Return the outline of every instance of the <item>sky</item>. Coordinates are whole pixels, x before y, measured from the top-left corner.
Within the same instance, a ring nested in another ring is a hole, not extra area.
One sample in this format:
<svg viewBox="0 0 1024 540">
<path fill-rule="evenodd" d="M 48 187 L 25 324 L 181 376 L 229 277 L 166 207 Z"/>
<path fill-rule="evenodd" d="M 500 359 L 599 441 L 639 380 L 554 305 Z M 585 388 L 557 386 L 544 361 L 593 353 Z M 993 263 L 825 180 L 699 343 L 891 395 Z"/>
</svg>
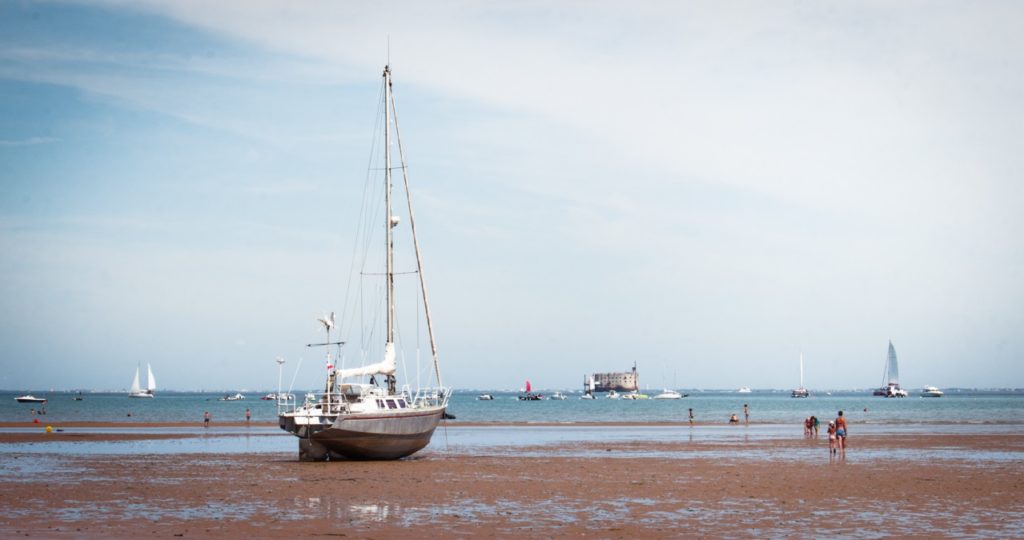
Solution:
<svg viewBox="0 0 1024 540">
<path fill-rule="evenodd" d="M 286 359 L 284 379 L 306 389 L 323 384 L 323 358 L 303 345 L 324 338 L 315 319 L 342 307 L 351 266 L 354 218 L 367 173 L 383 65 L 391 62 L 445 384 L 460 388 L 578 388 L 586 373 L 627 370 L 636 362 L 645 388 L 796 388 L 801 354 L 808 388 L 872 388 L 881 383 L 889 339 L 898 351 L 904 387 L 1024 387 L 1024 7 L 1018 2 L 618 2 L 112 1 L 0 2 L 0 389 L 124 389 L 138 364 L 151 363 L 161 389 L 270 389 L 278 384 L 277 356 Z"/>
</svg>

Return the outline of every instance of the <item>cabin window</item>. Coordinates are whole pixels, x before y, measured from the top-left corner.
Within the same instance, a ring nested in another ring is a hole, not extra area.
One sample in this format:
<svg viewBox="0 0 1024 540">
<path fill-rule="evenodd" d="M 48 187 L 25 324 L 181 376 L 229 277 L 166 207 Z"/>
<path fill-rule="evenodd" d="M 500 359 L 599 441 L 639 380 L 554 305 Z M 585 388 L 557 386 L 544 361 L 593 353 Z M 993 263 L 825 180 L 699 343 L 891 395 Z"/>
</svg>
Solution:
<svg viewBox="0 0 1024 540">
<path fill-rule="evenodd" d="M 406 408 L 407 406 L 407 404 L 405 400 L 403 399 L 398 399 L 397 402 L 399 408 Z"/>
<path fill-rule="evenodd" d="M 394 399 L 389 399 L 387 400 L 386 400 L 388 408 L 393 409 L 397 408 L 397 405 Z"/>
<path fill-rule="evenodd" d="M 379 399 L 376 400 L 376 401 L 378 409 L 384 409 L 385 407 L 383 400 Z"/>
</svg>

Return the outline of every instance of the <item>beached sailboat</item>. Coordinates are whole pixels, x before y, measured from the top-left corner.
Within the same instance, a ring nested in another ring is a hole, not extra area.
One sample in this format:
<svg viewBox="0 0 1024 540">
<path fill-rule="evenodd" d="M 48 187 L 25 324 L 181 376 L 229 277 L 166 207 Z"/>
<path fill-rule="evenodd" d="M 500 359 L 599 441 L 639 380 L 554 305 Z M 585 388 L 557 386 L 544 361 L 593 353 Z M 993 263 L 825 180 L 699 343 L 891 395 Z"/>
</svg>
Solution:
<svg viewBox="0 0 1024 540">
<path fill-rule="evenodd" d="M 873 396 L 894 397 L 906 397 L 909 395 L 907 391 L 900 388 L 897 356 L 893 345 L 890 339 L 889 343 L 887 359 L 883 376 L 883 386 L 873 392 Z"/>
<path fill-rule="evenodd" d="M 791 392 L 791 397 L 796 398 L 805 398 L 809 397 L 809 391 L 805 388 L 804 384 L 803 369 L 803 357 L 801 352 L 800 357 L 800 386 L 796 389 Z"/>
<path fill-rule="evenodd" d="M 140 383 L 140 366 L 137 367 L 129 392 L 129 397 L 134 398 L 151 398 L 155 397 L 155 391 L 156 387 L 155 378 L 152 371 L 151 366 L 147 363 L 147 384 L 145 389 L 141 388 Z"/>
<path fill-rule="evenodd" d="M 423 264 L 416 233 L 407 168 L 395 110 L 390 68 L 386 65 L 383 72 L 383 110 L 384 162 L 383 171 L 384 221 L 384 278 L 382 310 L 386 320 L 381 361 L 360 367 L 336 369 L 329 352 L 331 344 L 340 347 L 344 342 L 330 342 L 330 332 L 334 325 L 334 317 L 320 319 L 328 333 L 327 342 L 319 345 L 328 347 L 326 384 L 322 393 L 306 399 L 302 405 L 296 407 L 291 400 L 279 401 L 279 427 L 299 437 L 299 459 L 309 461 L 341 458 L 390 460 L 408 456 L 428 445 L 437 426 L 444 416 L 451 391 L 442 386 L 437 348 L 425 284 Z M 415 258 L 415 272 L 418 276 L 419 294 L 431 350 L 435 387 L 412 389 L 410 384 L 398 387 L 396 358 L 395 233 L 401 221 L 392 208 L 392 166 L 391 161 L 392 127 L 399 152 L 404 190 L 406 197 L 411 245 Z M 364 271 L 363 276 L 382 275 Z M 379 210 L 366 215 L 380 215 Z"/>
</svg>

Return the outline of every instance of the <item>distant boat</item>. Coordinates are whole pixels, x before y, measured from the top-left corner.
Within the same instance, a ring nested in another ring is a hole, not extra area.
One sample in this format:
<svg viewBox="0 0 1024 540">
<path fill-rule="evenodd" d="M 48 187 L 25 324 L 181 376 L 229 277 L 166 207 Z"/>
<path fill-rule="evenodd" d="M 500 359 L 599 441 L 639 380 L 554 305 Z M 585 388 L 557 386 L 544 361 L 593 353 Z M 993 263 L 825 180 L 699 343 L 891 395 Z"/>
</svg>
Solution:
<svg viewBox="0 0 1024 540">
<path fill-rule="evenodd" d="M 518 395 L 518 400 L 523 401 L 534 401 L 543 399 L 542 395 L 538 393 L 533 393 L 529 379 L 525 383 L 525 390 Z"/>
<path fill-rule="evenodd" d="M 939 388 L 932 386 L 925 386 L 921 393 L 921 397 L 942 397 L 944 394 Z"/>
<path fill-rule="evenodd" d="M 739 393 L 751 393 L 752 391 L 750 387 L 744 386 L 739 388 L 737 391 Z"/>
<path fill-rule="evenodd" d="M 48 399 L 42 398 L 38 398 L 28 393 L 27 395 L 16 397 L 15 400 L 20 403 L 46 403 Z"/>
<path fill-rule="evenodd" d="M 674 390 L 664 389 L 662 392 L 654 396 L 653 399 L 680 399 L 685 396 L 679 392 Z"/>
<path fill-rule="evenodd" d="M 479 400 L 494 400 L 494 396 L 491 394 L 479 394 L 476 399 Z"/>
<path fill-rule="evenodd" d="M 156 388 L 155 378 L 152 371 L 150 364 L 147 364 L 147 385 L 145 389 L 140 388 L 140 381 L 139 377 L 140 373 L 140 366 L 137 367 L 129 392 L 129 398 L 151 398 L 155 397 L 154 392 Z"/>
<path fill-rule="evenodd" d="M 650 397 L 646 394 L 643 394 L 636 391 L 632 391 L 634 392 L 630 392 L 620 395 L 621 399 L 630 400 L 634 400 L 647 399 Z"/>
<path fill-rule="evenodd" d="M 554 400 L 565 400 L 566 396 L 561 392 L 560 391 L 556 391 L 549 399 Z"/>
<path fill-rule="evenodd" d="M 273 400 L 277 400 L 279 396 L 275 393 L 270 393 L 260 398 L 262 400 L 269 400 L 267 401 Z"/>
<path fill-rule="evenodd" d="M 580 397 L 580 399 L 594 399 L 594 393 L 596 386 L 596 382 L 593 375 L 585 375 L 584 380 L 584 393 Z"/>
<path fill-rule="evenodd" d="M 891 397 L 903 398 L 909 395 L 907 391 L 900 388 L 897 356 L 893 344 L 889 341 L 887 360 L 885 366 L 885 371 L 883 377 L 883 382 L 884 386 L 872 392 L 874 396 Z"/>
<path fill-rule="evenodd" d="M 791 392 L 791 397 L 796 398 L 805 398 L 809 397 L 809 391 L 804 387 L 803 366 L 803 357 L 801 352 L 800 357 L 800 386 L 796 389 Z"/>
<path fill-rule="evenodd" d="M 615 390 L 611 390 L 605 395 L 606 399 L 619 399 L 619 395 Z"/>
<path fill-rule="evenodd" d="M 244 400 L 245 396 L 241 393 L 237 393 L 232 395 L 226 395 L 218 399 L 221 401 L 233 401 Z"/>
</svg>

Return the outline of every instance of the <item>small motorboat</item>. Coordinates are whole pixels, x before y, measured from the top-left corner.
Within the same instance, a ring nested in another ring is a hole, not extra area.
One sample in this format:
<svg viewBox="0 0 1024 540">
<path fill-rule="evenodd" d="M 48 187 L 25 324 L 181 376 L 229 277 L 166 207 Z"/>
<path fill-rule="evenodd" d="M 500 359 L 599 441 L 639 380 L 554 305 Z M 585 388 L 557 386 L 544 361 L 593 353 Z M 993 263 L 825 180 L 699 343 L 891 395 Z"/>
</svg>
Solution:
<svg viewBox="0 0 1024 540">
<path fill-rule="evenodd" d="M 479 400 L 494 400 L 494 396 L 491 394 L 479 394 L 476 399 Z"/>
<path fill-rule="evenodd" d="M 945 394 L 941 390 L 936 387 L 932 386 L 925 386 L 920 395 L 922 397 L 941 397 Z"/>
<path fill-rule="evenodd" d="M 739 388 L 737 391 L 739 393 L 752 393 L 752 391 L 750 387 L 744 386 Z"/>
<path fill-rule="evenodd" d="M 606 399 L 619 399 L 619 394 L 614 390 L 610 390 L 605 396 Z"/>
<path fill-rule="evenodd" d="M 270 393 L 260 398 L 262 400 L 272 401 L 278 399 L 278 395 L 275 393 Z"/>
<path fill-rule="evenodd" d="M 673 390 L 665 389 L 664 391 L 656 395 L 655 395 L 653 399 L 680 399 L 684 396 L 677 391 Z"/>
<path fill-rule="evenodd" d="M 589 392 L 586 392 L 580 396 L 580 399 L 591 400 L 595 399 L 592 393 L 588 391 Z"/>
<path fill-rule="evenodd" d="M 27 395 L 16 397 L 15 400 L 20 403 L 46 403 L 48 399 L 42 398 L 38 398 L 28 393 Z"/>
<path fill-rule="evenodd" d="M 566 396 L 561 392 L 560 391 L 556 391 L 549 399 L 554 400 L 565 400 Z"/>
<path fill-rule="evenodd" d="M 245 396 L 239 393 L 232 395 L 225 395 L 218 400 L 222 401 L 231 401 L 244 400 Z"/>
</svg>

